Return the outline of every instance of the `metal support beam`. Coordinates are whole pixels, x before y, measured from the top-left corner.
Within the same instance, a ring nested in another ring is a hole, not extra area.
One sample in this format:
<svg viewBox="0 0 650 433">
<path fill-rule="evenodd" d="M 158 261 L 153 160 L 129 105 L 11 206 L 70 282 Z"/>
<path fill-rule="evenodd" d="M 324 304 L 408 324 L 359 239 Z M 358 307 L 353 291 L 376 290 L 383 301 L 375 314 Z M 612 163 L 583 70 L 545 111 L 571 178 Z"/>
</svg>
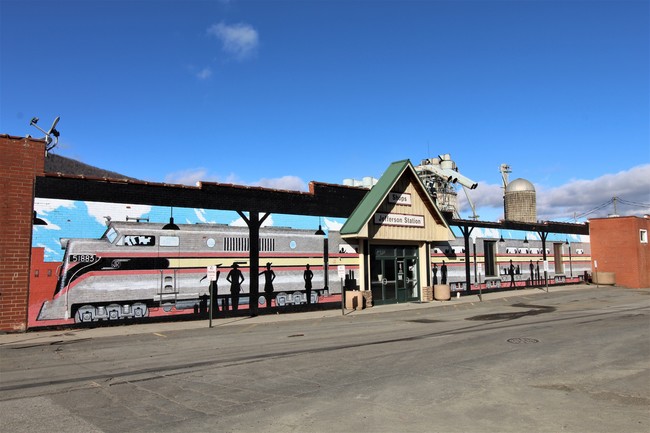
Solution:
<svg viewBox="0 0 650 433">
<path fill-rule="evenodd" d="M 546 241 L 548 236 L 548 232 L 540 231 L 536 232 L 538 233 L 542 241 L 542 248 L 544 267 L 544 274 L 545 286 L 547 293 L 548 291 L 548 274 L 547 267 L 548 265 L 547 260 L 546 245 Z"/>
<path fill-rule="evenodd" d="M 464 249 L 465 261 L 466 289 L 469 294 L 471 291 L 470 261 L 469 242 L 469 238 L 474 228 L 467 225 L 458 225 L 463 235 L 464 239 Z"/>
<path fill-rule="evenodd" d="M 243 211 L 236 211 L 246 223 L 249 229 L 250 248 L 249 253 L 249 312 L 251 317 L 258 316 L 259 280 L 259 240 L 260 228 L 263 223 L 271 213 L 266 213 L 260 218 L 259 212 L 250 210 L 248 218 Z"/>
</svg>

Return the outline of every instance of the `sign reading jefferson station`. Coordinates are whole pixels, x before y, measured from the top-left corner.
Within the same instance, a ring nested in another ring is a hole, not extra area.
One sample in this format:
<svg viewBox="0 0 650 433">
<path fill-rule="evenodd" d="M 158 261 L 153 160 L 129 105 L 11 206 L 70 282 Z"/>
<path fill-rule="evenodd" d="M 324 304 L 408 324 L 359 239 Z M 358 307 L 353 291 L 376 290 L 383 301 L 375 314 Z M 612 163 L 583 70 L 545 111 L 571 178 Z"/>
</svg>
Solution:
<svg viewBox="0 0 650 433">
<path fill-rule="evenodd" d="M 425 220 L 424 216 L 420 215 L 396 214 L 390 213 L 383 213 L 377 212 L 374 216 L 374 220 L 375 224 L 382 225 L 388 225 L 408 227 L 425 227 Z"/>
</svg>

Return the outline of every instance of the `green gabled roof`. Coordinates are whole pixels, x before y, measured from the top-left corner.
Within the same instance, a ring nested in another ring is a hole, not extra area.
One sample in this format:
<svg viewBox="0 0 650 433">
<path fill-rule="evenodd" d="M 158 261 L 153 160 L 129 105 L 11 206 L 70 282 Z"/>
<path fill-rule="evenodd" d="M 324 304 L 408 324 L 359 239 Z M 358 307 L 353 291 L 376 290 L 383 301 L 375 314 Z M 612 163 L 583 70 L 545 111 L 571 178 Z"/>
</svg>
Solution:
<svg viewBox="0 0 650 433">
<path fill-rule="evenodd" d="M 406 170 L 410 169 L 420 185 L 424 190 L 424 187 L 419 178 L 409 159 L 394 162 L 388 167 L 377 183 L 364 197 L 352 213 L 343 226 L 340 231 L 341 235 L 353 235 L 359 233 L 368 222 L 382 203 L 395 184 L 401 177 Z M 429 198 L 431 204 L 442 224 L 449 228 L 446 222 L 433 202 L 427 192 L 426 196 Z"/>
</svg>

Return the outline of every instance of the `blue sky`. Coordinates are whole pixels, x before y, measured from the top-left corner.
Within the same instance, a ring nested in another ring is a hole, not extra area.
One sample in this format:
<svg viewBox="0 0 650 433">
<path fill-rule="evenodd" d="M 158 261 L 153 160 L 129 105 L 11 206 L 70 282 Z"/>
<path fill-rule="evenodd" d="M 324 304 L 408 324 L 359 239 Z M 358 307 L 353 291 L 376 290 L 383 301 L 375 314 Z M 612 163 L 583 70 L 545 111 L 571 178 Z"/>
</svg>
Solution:
<svg viewBox="0 0 650 433">
<path fill-rule="evenodd" d="M 28 123 L 33 116 L 45 130 L 58 115 L 61 137 L 55 152 L 96 166 L 148 181 L 192 184 L 200 180 L 305 190 L 310 180 L 340 184 L 344 178 L 379 177 L 391 162 L 408 158 L 416 164 L 423 158 L 449 153 L 464 175 L 480 183 L 470 194 L 482 221 L 502 218 L 500 163 L 511 165 L 510 180 L 522 177 L 536 185 L 539 219 L 573 221 L 574 216 L 596 217 L 614 213 L 613 203 L 588 214 L 616 196 L 618 214 L 650 214 L 650 2 L 644 1 L 28 1 L 1 0 L 0 134 L 43 136 Z M 470 215 L 463 192 L 459 191 L 462 218 Z"/>
</svg>

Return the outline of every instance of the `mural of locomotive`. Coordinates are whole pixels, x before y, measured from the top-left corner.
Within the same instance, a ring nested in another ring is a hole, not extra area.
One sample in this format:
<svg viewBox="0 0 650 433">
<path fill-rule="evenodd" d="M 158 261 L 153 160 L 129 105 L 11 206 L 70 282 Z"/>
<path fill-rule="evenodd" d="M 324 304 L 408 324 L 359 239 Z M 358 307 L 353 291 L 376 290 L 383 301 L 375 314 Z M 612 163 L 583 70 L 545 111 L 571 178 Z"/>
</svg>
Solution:
<svg viewBox="0 0 650 433">
<path fill-rule="evenodd" d="M 352 247 L 341 240 L 337 232 L 330 231 L 328 242 L 311 230 L 276 227 L 260 228 L 260 275 L 249 275 L 249 240 L 247 228 L 218 224 L 181 224 L 178 230 L 163 230 L 163 224 L 144 222 L 125 222 L 111 221 L 100 239 L 69 239 L 60 241 L 65 251 L 53 297 L 42 303 L 36 319 L 36 326 L 128 319 L 207 311 L 210 285 L 206 272 L 208 266 L 218 266 L 214 310 L 233 312 L 238 309 L 247 309 L 250 302 L 258 302 L 260 307 L 279 307 L 340 300 L 337 267 L 344 264 L 349 270 L 358 269 L 358 256 Z M 248 299 L 250 278 L 259 278 L 260 296 L 255 300 Z"/>
<path fill-rule="evenodd" d="M 471 285 L 470 290 L 508 288 L 545 285 L 542 248 L 541 241 L 527 241 L 511 239 L 503 242 L 488 238 L 477 238 L 475 255 L 474 246 L 470 243 L 470 273 Z M 566 242 L 548 240 L 546 244 L 546 253 L 548 265 L 548 284 L 576 283 L 584 281 L 584 275 L 591 272 L 590 242 L 573 241 L 570 246 Z M 437 280 L 441 282 L 442 266 L 446 268 L 447 281 L 452 291 L 467 291 L 465 269 L 465 250 L 462 237 L 453 241 L 433 244 L 431 250 L 431 262 L 432 274 L 436 274 Z"/>
</svg>

